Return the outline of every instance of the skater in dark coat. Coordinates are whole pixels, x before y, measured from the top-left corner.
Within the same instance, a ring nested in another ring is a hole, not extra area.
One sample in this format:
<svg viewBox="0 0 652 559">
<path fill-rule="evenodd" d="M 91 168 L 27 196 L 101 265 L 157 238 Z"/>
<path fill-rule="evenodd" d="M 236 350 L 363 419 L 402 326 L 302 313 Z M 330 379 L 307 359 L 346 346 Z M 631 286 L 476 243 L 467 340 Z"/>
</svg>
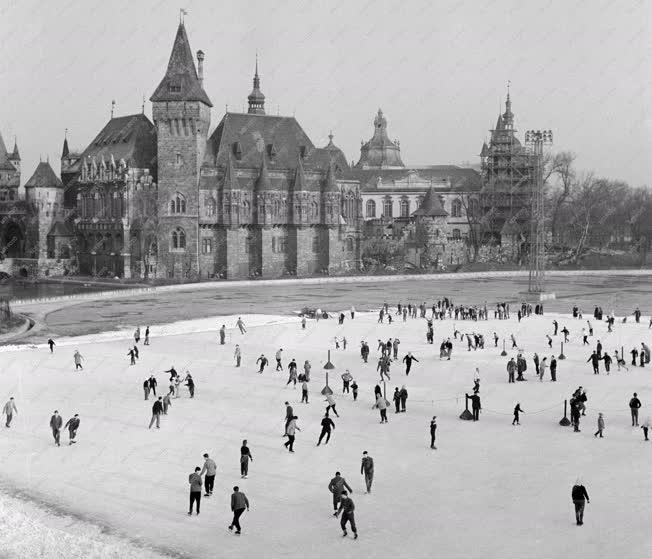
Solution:
<svg viewBox="0 0 652 559">
<path fill-rule="evenodd" d="M 258 373 L 262 374 L 264 370 L 268 363 L 268 359 L 263 355 L 265 354 L 261 354 L 261 355 L 256 361 L 257 364 L 259 364 L 259 369 Z"/>
<path fill-rule="evenodd" d="M 317 447 L 321 444 L 323 437 L 326 436 L 325 445 L 330 441 L 331 431 L 335 429 L 335 425 L 331 418 L 326 413 L 321 421 L 322 430 L 318 440 Z"/>
<path fill-rule="evenodd" d="M 335 518 L 339 516 L 340 512 L 342 512 L 342 517 L 340 523 L 343 532 L 343 536 L 347 536 L 346 524 L 350 523 L 351 530 L 354 534 L 354 539 L 358 538 L 354 515 L 355 506 L 352 500 L 346 491 L 343 491 L 341 497 L 339 509 L 334 514 Z"/>
<path fill-rule="evenodd" d="M 358 385 L 356 381 L 354 379 L 351 385 L 351 386 L 353 398 L 354 401 L 357 401 L 358 391 Z"/>
<path fill-rule="evenodd" d="M 411 371 L 412 362 L 419 362 L 419 360 L 410 353 L 412 352 L 409 352 L 404 356 L 403 361 L 406 365 L 405 375 L 409 375 L 410 369 Z"/>
<path fill-rule="evenodd" d="M 395 413 L 400 413 L 400 392 L 398 387 L 395 387 L 395 391 L 393 395 L 393 400 L 395 407 Z"/>
<path fill-rule="evenodd" d="M 520 402 L 519 404 L 518 402 L 513 411 L 514 417 L 512 424 L 513 425 L 520 425 L 520 418 L 519 414 L 524 412 L 520 407 Z"/>
<path fill-rule="evenodd" d="M 195 388 L 194 380 L 193 380 L 192 376 L 188 373 L 186 373 L 186 385 L 188 388 L 190 396 L 190 398 L 194 398 Z"/>
<path fill-rule="evenodd" d="M 55 343 L 51 338 L 49 339 L 48 339 L 47 343 L 49 346 L 51 353 L 53 353 L 53 349 L 55 345 Z"/>
<path fill-rule="evenodd" d="M 576 522 L 579 526 L 583 525 L 583 517 L 585 504 L 590 502 L 586 488 L 582 484 L 580 479 L 578 478 L 572 489 L 571 495 L 575 510 Z"/>
<path fill-rule="evenodd" d="M 156 397 L 156 391 L 157 381 L 156 379 L 152 374 L 148 380 L 150 390 Z"/>
<path fill-rule="evenodd" d="M 436 416 L 433 416 L 433 417 L 430 423 L 430 435 L 431 439 L 430 448 L 432 449 L 436 449 L 435 443 L 436 439 L 436 428 L 437 430 Z"/>
<path fill-rule="evenodd" d="M 479 395 L 475 394 L 470 396 L 466 393 L 466 398 L 471 400 L 472 404 L 473 421 L 479 421 L 479 415 L 481 408 L 481 401 Z"/>
<path fill-rule="evenodd" d="M 56 445 L 60 447 L 60 431 L 62 427 L 63 422 L 61 417 L 56 409 L 50 419 L 50 425 Z"/>
<path fill-rule="evenodd" d="M 240 459 L 241 475 L 242 478 L 246 478 L 248 474 L 248 469 L 249 461 L 253 462 L 253 458 L 249 448 L 247 445 L 247 440 L 243 440 L 242 445 L 240 451 L 241 455 Z"/>
<path fill-rule="evenodd" d="M 160 428 L 160 417 L 163 411 L 162 397 L 158 397 L 158 400 L 153 404 L 152 409 L 152 417 L 149 426 L 150 430 L 152 426 L 156 421 L 156 429 Z"/>
<path fill-rule="evenodd" d="M 408 393 L 406 388 L 404 384 L 399 392 L 401 407 L 401 412 L 406 412 L 406 402 L 408 397 Z"/>
<path fill-rule="evenodd" d="M 285 404 L 286 408 L 285 425 L 285 432 L 284 436 L 287 436 L 287 430 L 288 426 L 294 415 L 292 406 L 286 400 Z"/>
<path fill-rule="evenodd" d="M 250 504 L 245 494 L 239 491 L 239 487 L 236 485 L 233 489 L 233 493 L 231 497 L 231 509 L 234 515 L 232 522 L 227 529 L 232 530 L 235 526 L 236 530 L 235 534 L 240 535 L 241 533 L 241 528 L 239 520 L 246 508 L 248 512 Z"/>
<path fill-rule="evenodd" d="M 352 492 L 352 490 L 346 481 L 341 475 L 340 472 L 336 472 L 335 476 L 330 480 L 328 487 L 329 491 L 332 493 L 333 507 L 336 513 L 338 506 L 341 496 L 345 489 Z"/>
<path fill-rule="evenodd" d="M 136 363 L 136 357 L 134 349 L 133 348 L 128 351 L 127 355 L 130 356 L 130 365 L 135 365 Z"/>
<path fill-rule="evenodd" d="M 551 358 L 550 365 L 550 369 L 551 381 L 556 382 L 557 362 L 557 361 L 554 355 Z"/>
<path fill-rule="evenodd" d="M 593 369 L 593 373 L 595 374 L 599 374 L 599 362 L 600 358 L 596 351 L 594 350 L 592 354 L 587 361 L 587 362 L 591 362 Z"/>
<path fill-rule="evenodd" d="M 366 490 L 367 493 L 370 493 L 373 481 L 374 473 L 374 462 L 372 457 L 368 455 L 368 452 L 364 450 L 363 455 L 361 462 L 361 469 L 360 473 L 364 475 Z"/>
<path fill-rule="evenodd" d="M 74 414 L 74 416 L 68 420 L 64 426 L 65 429 L 66 427 L 69 431 L 69 446 L 76 443 L 75 439 L 77 431 L 80 425 L 80 420 L 78 414 Z"/>
<path fill-rule="evenodd" d="M 637 393 L 633 393 L 633 397 L 630 399 L 629 404 L 631 414 L 632 422 L 632 427 L 638 426 L 638 411 L 641 407 L 641 403 L 637 396 Z"/>
<path fill-rule="evenodd" d="M 605 352 L 602 358 L 602 359 L 604 363 L 605 371 L 609 374 L 612 361 L 612 359 L 610 355 L 609 354 Z"/>
<path fill-rule="evenodd" d="M 144 399 L 147 401 L 150 393 L 150 390 L 149 379 L 146 379 L 143 384 L 144 395 Z"/>
</svg>

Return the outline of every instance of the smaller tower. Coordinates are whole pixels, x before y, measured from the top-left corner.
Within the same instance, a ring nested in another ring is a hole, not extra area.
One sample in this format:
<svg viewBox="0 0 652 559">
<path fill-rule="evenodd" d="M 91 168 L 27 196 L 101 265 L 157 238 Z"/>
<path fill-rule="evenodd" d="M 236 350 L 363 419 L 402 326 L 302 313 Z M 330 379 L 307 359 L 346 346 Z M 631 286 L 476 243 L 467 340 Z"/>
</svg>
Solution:
<svg viewBox="0 0 652 559">
<path fill-rule="evenodd" d="M 264 115 L 265 113 L 264 105 L 265 101 L 265 97 L 260 88 L 260 80 L 258 72 L 258 59 L 256 54 L 255 74 L 253 80 L 253 89 L 248 98 L 248 114 L 259 114 Z"/>
<path fill-rule="evenodd" d="M 17 145 L 17 140 L 15 139 L 13 151 L 9 156 L 8 159 L 14 167 L 16 171 L 20 173 L 21 169 L 21 159 Z"/>
</svg>

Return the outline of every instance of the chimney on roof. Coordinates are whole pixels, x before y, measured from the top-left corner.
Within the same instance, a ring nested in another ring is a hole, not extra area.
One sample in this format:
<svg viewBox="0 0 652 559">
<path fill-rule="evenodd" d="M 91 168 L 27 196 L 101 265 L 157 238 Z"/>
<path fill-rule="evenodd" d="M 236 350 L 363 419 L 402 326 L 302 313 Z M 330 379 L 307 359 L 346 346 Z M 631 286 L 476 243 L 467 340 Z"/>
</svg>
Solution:
<svg viewBox="0 0 652 559">
<path fill-rule="evenodd" d="M 203 51 L 202 50 L 198 50 L 196 56 L 197 56 L 198 66 L 198 78 L 201 86 L 203 87 L 203 63 L 205 56 Z"/>
</svg>

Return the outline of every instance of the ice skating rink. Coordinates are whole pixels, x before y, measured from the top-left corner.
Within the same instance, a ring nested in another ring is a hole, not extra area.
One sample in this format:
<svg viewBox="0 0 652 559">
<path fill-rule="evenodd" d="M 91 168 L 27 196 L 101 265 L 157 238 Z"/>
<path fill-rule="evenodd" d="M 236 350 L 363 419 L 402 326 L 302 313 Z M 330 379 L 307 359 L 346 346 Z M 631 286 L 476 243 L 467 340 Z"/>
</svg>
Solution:
<svg viewBox="0 0 652 559">
<path fill-rule="evenodd" d="M 298 318 L 260 315 L 243 316 L 249 332 L 242 336 L 235 328 L 236 317 L 220 317 L 153 327 L 150 346 L 141 345 L 138 364 L 130 367 L 128 355 L 134 323 L 123 331 L 58 340 L 54 355 L 45 347 L 4 348 L 0 355 L 3 403 L 13 394 L 19 413 L 0 437 L 0 487 L 9 496 L 0 498 L 0 546 L 9 557 L 183 557 L 392 558 L 401 557 L 461 559 L 510 557 L 553 558 L 567 555 L 596 558 L 652 557 L 652 540 L 649 536 L 652 442 L 644 443 L 641 429 L 631 428 L 628 402 L 635 390 L 642 402 L 640 421 L 652 413 L 651 366 L 594 375 L 587 359 L 598 338 L 609 353 L 624 346 L 628 364 L 631 348 L 652 343 L 647 316 L 638 324 L 617 322 L 614 333 L 606 333 L 606 323 L 595 321 L 591 347 L 582 347 L 581 330 L 587 323 L 565 315 L 533 316 L 517 323 L 514 306 L 510 321 L 435 321 L 435 345 L 425 344 L 426 320 L 377 324 L 377 314 L 361 314 L 339 326 L 336 320 L 309 321 L 303 332 Z M 400 337 L 399 358 L 410 350 L 418 360 L 407 379 L 402 364 L 393 362 L 387 396 L 405 383 L 409 393 L 405 415 L 388 410 L 389 424 L 381 425 L 371 397 L 376 383 L 377 339 Z M 192 401 L 184 387 L 158 429 L 147 430 L 153 400 L 143 401 L 142 382 L 154 372 L 161 392 L 166 391 L 170 366 L 194 376 L 197 394 Z M 338 520 L 333 518 L 328 482 L 338 469 L 352 487 L 360 539 L 342 538 Z M 188 517 L 188 477 L 207 451 L 219 464 L 213 497 L 202 499 L 201 515 Z M 568 359 L 558 362 L 557 382 L 538 382 L 530 356 L 536 351 L 540 357 L 560 354 L 561 333 L 550 351 L 545 340 L 555 318 L 572 332 L 564 351 Z M 323 369 L 328 348 L 336 369 L 329 375 L 340 416 L 329 445 L 315 447 L 325 406 L 320 391 L 326 382 Z M 527 382 L 508 384 L 505 365 L 512 351 L 504 359 L 493 345 L 493 331 L 503 339 L 513 333 L 528 360 Z M 313 363 L 309 404 L 300 404 L 301 389 L 286 385 L 287 372 L 274 372 L 274 352 L 283 347 L 284 365 L 296 357 L 300 372 L 306 358 Z M 559 425 L 565 400 L 580 384 L 588 390 L 587 412 L 579 434 Z M 79 412 L 81 420 L 77 444 L 70 447 L 64 430 L 60 449 L 55 446 L 47 423 L 54 408 L 66 419 Z M 466 342 L 456 341 L 451 361 L 439 360 L 439 342 L 453 335 L 454 324 L 459 331 L 484 333 L 486 349 L 467 352 Z M 230 492 L 238 484 L 251 501 L 251 511 L 244 514 L 241 538 L 228 532 Z M 482 411 L 478 424 L 459 420 L 466 392 L 471 392 L 475 367 L 480 367 Z M 580 475 L 591 497 L 582 528 L 575 525 L 570 489 Z M 282 447 L 286 399 L 293 405 L 300 429 L 292 455 Z M 359 463 L 364 449 L 375 459 L 374 491 L 366 496 Z M 342 393 L 340 374 L 349 369 L 361 388 L 357 403 Z M 239 447 L 246 437 L 254 458 L 246 481 L 239 476 Z M 429 448 L 429 421 L 437 414 L 437 451 Z M 594 439 L 598 412 L 605 414 L 605 439 Z M 367 339 L 372 351 L 367 365 L 359 358 L 359 342 Z M 512 410 L 517 401 L 524 410 L 520 427 L 512 427 Z M 77 347 L 85 359 L 83 372 L 75 372 L 72 355 Z M 243 366 L 236 370 L 232 353 L 237 342 L 243 350 Z M 254 362 L 264 352 L 271 364 L 260 376 Z M 227 344 L 220 347 L 217 332 L 222 323 L 228 325 Z M 333 337 L 347 337 L 347 350 L 334 350 Z"/>
</svg>

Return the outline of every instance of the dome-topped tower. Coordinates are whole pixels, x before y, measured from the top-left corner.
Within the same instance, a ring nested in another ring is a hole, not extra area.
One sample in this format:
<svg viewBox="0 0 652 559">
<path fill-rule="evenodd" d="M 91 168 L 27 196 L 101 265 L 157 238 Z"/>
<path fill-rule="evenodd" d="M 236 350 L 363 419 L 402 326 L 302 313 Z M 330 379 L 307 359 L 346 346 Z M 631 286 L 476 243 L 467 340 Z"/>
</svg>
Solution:
<svg viewBox="0 0 652 559">
<path fill-rule="evenodd" d="M 265 102 L 265 97 L 260 88 L 260 80 L 258 72 L 258 59 L 256 55 L 255 74 L 253 80 L 253 89 L 248 98 L 248 114 L 265 114 L 264 104 Z"/>
<path fill-rule="evenodd" d="M 374 120 L 374 135 L 369 141 L 361 146 L 361 155 L 356 167 L 364 169 L 374 169 L 403 168 L 405 167 L 401 159 L 399 143 L 392 142 L 387 135 L 387 121 L 380 108 Z"/>
</svg>

